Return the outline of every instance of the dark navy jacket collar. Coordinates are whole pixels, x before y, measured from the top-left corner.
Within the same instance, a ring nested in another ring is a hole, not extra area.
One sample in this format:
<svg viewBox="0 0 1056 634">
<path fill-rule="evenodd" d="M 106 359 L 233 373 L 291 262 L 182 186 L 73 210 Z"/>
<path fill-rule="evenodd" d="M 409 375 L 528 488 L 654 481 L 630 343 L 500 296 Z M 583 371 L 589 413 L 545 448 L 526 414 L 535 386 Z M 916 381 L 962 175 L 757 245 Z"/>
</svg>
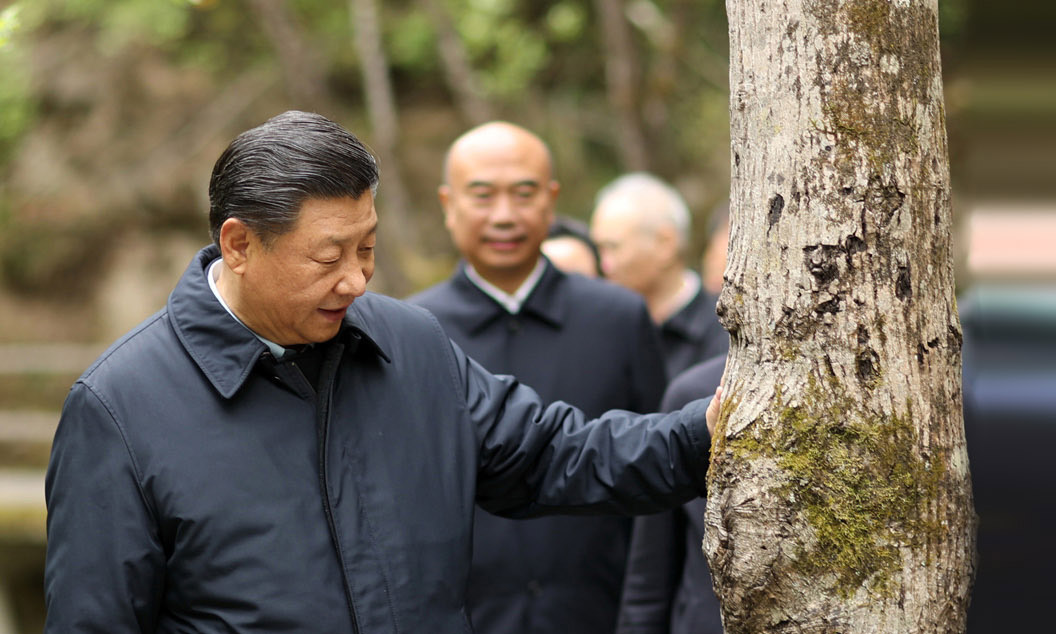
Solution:
<svg viewBox="0 0 1056 634">
<path fill-rule="evenodd" d="M 567 282 L 567 275 L 555 267 L 544 256 L 545 268 L 541 277 L 533 290 L 526 299 L 517 315 L 534 318 L 556 329 L 560 329 L 566 318 L 568 298 L 560 292 L 561 286 Z M 509 314 L 507 310 L 470 280 L 466 273 L 466 263 L 461 261 L 451 280 L 451 285 L 461 302 L 473 308 L 466 311 L 467 327 L 470 332 L 477 332 L 497 319 Z"/>
<path fill-rule="evenodd" d="M 229 398 L 237 392 L 267 348 L 255 335 L 231 316 L 218 301 L 210 289 L 205 275 L 209 264 L 220 256 L 219 249 L 213 244 L 200 251 L 188 267 L 168 299 L 167 306 L 174 331 L 184 347 L 217 391 L 225 398 Z M 371 351 L 388 362 L 389 358 L 369 334 L 361 318 L 350 310 L 337 337 L 349 345 L 349 350 L 362 349 Z"/>
</svg>

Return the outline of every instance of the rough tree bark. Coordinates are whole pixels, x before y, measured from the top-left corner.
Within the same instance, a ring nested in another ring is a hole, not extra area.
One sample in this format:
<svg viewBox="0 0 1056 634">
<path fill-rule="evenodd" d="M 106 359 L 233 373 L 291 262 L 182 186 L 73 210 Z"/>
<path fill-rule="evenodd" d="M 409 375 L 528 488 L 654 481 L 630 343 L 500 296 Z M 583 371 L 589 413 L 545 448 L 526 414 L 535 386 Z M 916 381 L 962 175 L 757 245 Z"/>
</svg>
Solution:
<svg viewBox="0 0 1056 634">
<path fill-rule="evenodd" d="M 718 312 L 732 336 L 725 399 L 712 448 L 705 546 L 728 633 L 837 632 L 962 632 L 974 568 L 975 521 L 961 414 L 960 367 L 961 331 L 956 311 L 951 246 L 950 190 L 939 56 L 936 0 L 727 0 L 731 40 L 732 228 L 728 266 Z"/>
</svg>

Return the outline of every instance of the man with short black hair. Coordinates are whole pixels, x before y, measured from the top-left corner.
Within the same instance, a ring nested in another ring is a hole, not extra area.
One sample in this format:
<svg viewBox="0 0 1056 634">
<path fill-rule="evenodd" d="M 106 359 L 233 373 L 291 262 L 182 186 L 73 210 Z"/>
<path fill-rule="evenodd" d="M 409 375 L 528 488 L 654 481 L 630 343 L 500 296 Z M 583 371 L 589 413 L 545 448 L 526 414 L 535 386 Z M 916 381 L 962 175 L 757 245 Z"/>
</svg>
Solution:
<svg viewBox="0 0 1056 634">
<path fill-rule="evenodd" d="M 709 421 L 717 411 L 702 400 L 671 416 L 610 412 L 595 421 L 565 403 L 546 404 L 513 378 L 493 376 L 463 353 L 423 309 L 364 290 L 374 271 L 376 163 L 356 137 L 320 115 L 290 111 L 238 136 L 217 162 L 210 185 L 210 223 L 214 242 L 194 258 L 162 309 L 112 345 L 73 385 L 62 410 L 46 478 L 48 549 L 45 569 L 46 633 L 301 632 L 352 633 L 471 632 L 465 602 L 474 503 L 503 516 L 528 517 L 551 513 L 642 513 L 678 504 L 704 490 Z"/>
</svg>

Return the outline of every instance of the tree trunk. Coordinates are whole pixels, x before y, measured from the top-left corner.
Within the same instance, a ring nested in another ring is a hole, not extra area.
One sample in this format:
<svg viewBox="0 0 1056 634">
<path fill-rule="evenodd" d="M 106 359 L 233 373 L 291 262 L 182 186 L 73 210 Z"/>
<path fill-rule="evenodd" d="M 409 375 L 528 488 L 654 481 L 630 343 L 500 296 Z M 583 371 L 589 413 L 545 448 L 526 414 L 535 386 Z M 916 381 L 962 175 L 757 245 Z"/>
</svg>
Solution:
<svg viewBox="0 0 1056 634">
<path fill-rule="evenodd" d="M 759 0 L 727 1 L 731 43 L 732 229 L 727 272 L 718 310 L 731 336 L 724 404 L 713 444 L 704 547 L 712 570 L 727 633 L 838 632 L 963 632 L 974 567 L 975 523 L 961 412 L 960 367 L 961 332 L 956 312 L 951 245 L 950 191 L 935 0 L 785 0 L 777 5 Z"/>
<path fill-rule="evenodd" d="M 605 59 L 606 87 L 609 102 L 617 118 L 618 125 L 614 131 L 618 141 L 620 158 L 626 170 L 631 171 L 648 170 L 650 165 L 648 149 L 638 112 L 639 72 L 636 60 L 636 55 L 622 0 L 595 0 L 595 7 L 600 19 Z"/>
</svg>

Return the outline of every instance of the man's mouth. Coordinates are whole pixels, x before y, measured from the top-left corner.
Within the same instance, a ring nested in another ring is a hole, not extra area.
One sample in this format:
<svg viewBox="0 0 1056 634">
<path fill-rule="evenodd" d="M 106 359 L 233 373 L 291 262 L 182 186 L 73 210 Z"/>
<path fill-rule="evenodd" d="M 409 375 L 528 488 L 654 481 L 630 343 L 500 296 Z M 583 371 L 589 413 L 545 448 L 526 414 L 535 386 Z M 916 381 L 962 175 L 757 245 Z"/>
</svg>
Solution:
<svg viewBox="0 0 1056 634">
<path fill-rule="evenodd" d="M 336 321 L 343 319 L 347 310 L 347 306 L 343 308 L 333 309 L 328 309 L 322 308 L 318 309 L 327 320 Z"/>
<path fill-rule="evenodd" d="M 517 249 L 523 241 L 523 238 L 509 238 L 507 239 L 488 239 L 484 242 L 492 249 L 500 251 L 507 251 Z"/>
</svg>

